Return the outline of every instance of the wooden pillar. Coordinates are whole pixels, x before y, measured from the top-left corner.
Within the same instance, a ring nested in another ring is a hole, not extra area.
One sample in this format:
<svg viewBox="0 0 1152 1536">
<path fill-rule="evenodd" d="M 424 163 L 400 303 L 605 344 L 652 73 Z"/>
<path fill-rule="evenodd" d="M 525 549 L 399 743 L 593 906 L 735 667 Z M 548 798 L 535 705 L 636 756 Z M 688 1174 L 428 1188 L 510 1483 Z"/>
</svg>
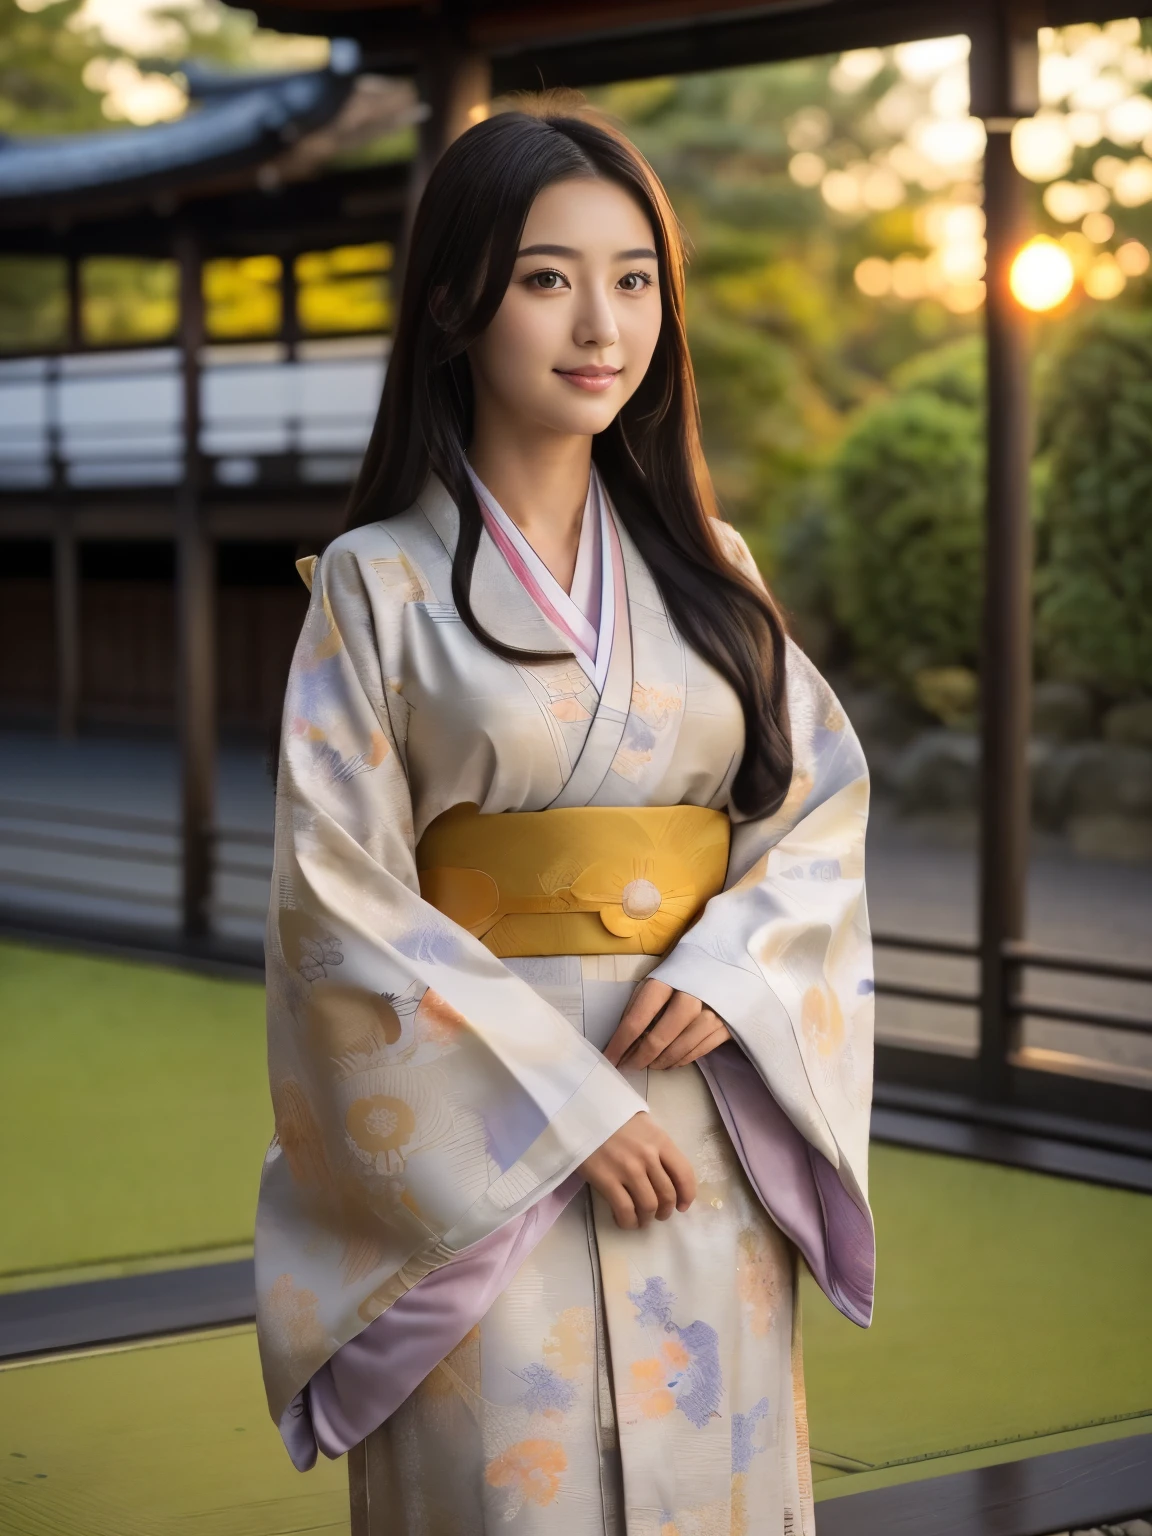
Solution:
<svg viewBox="0 0 1152 1536">
<path fill-rule="evenodd" d="M 64 448 L 61 397 L 64 355 L 78 351 L 82 344 L 80 265 L 76 252 L 69 252 L 66 259 L 66 317 L 63 352 L 50 359 L 46 378 L 48 443 L 54 506 L 53 549 L 53 592 L 56 659 L 56 726 L 59 737 L 73 738 L 78 728 L 80 696 L 80 607 L 79 557 L 71 505 Z"/>
<path fill-rule="evenodd" d="M 1008 1096 L 1012 1054 L 1018 1046 L 1017 969 L 1006 959 L 1006 945 L 1025 936 L 1030 810 L 1028 751 L 1031 705 L 1031 594 L 1032 560 L 1029 479 L 1032 441 L 1029 390 L 1028 326 L 1008 284 L 1012 259 L 1027 235 L 1029 187 L 1013 164 L 1010 135 L 1014 121 L 1038 109 L 1038 16 L 1033 5 L 1009 3 L 991 6 L 972 40 L 972 109 L 984 119 L 988 134 L 984 173 L 987 256 L 986 338 L 987 364 L 985 575 L 981 678 L 981 803 L 979 917 L 981 968 L 980 1077 L 982 1094 L 998 1100 Z"/>
<path fill-rule="evenodd" d="M 80 694 L 80 599 L 79 556 L 70 507 L 64 503 L 57 506 L 53 542 L 53 586 L 56 652 L 56 712 L 57 734 L 63 738 L 74 737 L 78 729 Z"/>
<path fill-rule="evenodd" d="M 291 407 L 287 420 L 287 439 L 286 450 L 290 460 L 293 482 L 300 483 L 301 419 L 299 408 L 300 381 L 296 366 L 300 339 L 299 292 L 296 271 L 296 253 L 291 250 L 281 256 L 281 337 L 284 344 L 284 360 L 289 369 L 287 384 L 290 391 Z"/>
<path fill-rule="evenodd" d="M 397 295 L 402 282 L 404 261 L 418 205 L 430 173 L 446 147 L 470 127 L 488 116 L 491 99 L 491 64 L 488 56 L 470 45 L 462 29 L 445 26 L 425 46 L 416 81 L 428 113 L 419 126 L 418 148 L 411 170 L 403 230 L 394 266 Z"/>
<path fill-rule="evenodd" d="M 181 783 L 182 882 L 182 926 L 187 937 L 205 936 L 211 927 L 216 737 L 215 667 L 215 549 L 204 527 L 202 508 L 203 470 L 200 448 L 200 354 L 204 339 L 202 256 L 195 234 L 182 230 L 176 242 L 180 274 L 180 315 L 184 449 L 184 474 L 177 498 L 176 536 L 177 704 Z"/>
</svg>

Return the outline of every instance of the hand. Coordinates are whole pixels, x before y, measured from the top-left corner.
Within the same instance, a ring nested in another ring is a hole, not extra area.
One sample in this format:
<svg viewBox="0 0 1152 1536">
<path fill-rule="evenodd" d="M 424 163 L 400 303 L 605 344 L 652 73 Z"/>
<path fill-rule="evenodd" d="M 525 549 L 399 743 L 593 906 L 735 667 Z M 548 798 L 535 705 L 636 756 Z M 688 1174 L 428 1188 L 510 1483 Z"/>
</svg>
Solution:
<svg viewBox="0 0 1152 1536">
<path fill-rule="evenodd" d="M 614 1066 L 637 1070 L 649 1067 L 658 1070 L 687 1065 L 732 1038 L 723 1020 L 698 999 L 652 978 L 643 982 L 634 993 L 615 1032 L 604 1051 L 605 1058 Z M 659 1014 L 658 1022 L 649 1028 Z"/>
<path fill-rule="evenodd" d="M 696 1195 L 696 1182 L 693 1166 L 647 1111 L 640 1111 L 614 1133 L 578 1167 L 581 1175 L 609 1203 L 617 1226 L 628 1231 L 646 1227 L 653 1218 L 666 1221 L 675 1210 L 687 1211 Z"/>
</svg>

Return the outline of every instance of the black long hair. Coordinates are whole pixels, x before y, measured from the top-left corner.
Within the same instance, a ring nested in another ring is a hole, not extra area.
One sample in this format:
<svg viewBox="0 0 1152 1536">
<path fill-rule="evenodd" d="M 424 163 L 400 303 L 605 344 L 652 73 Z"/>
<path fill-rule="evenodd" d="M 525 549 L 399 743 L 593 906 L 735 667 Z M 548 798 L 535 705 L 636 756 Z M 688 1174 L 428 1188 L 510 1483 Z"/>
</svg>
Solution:
<svg viewBox="0 0 1152 1536">
<path fill-rule="evenodd" d="M 609 427 L 594 438 L 593 456 L 613 503 L 657 583 L 671 617 L 685 640 L 729 682 L 741 700 L 746 728 L 745 752 L 733 784 L 733 802 L 746 815 L 763 815 L 779 806 L 792 776 L 792 755 L 785 700 L 785 626 L 764 588 L 730 563 L 714 530 L 715 502 L 701 450 L 698 409 L 684 322 L 683 248 L 679 227 L 661 183 L 634 146 L 608 124 L 545 105 L 541 112 L 505 111 L 470 128 L 447 149 L 430 176 L 414 221 L 389 365 L 378 417 L 350 500 L 347 528 L 399 515 L 415 502 L 434 471 L 459 508 L 459 536 L 452 567 L 452 594 L 461 618 L 479 642 L 510 661 L 532 663 L 561 654 L 524 651 L 505 645 L 479 626 L 469 595 L 483 519 L 464 464 L 473 424 L 473 387 L 466 349 L 489 325 L 506 294 L 527 215 L 540 191 L 559 180 L 595 178 L 611 180 L 631 195 L 651 222 L 659 263 L 663 321 L 646 377 Z"/>
</svg>

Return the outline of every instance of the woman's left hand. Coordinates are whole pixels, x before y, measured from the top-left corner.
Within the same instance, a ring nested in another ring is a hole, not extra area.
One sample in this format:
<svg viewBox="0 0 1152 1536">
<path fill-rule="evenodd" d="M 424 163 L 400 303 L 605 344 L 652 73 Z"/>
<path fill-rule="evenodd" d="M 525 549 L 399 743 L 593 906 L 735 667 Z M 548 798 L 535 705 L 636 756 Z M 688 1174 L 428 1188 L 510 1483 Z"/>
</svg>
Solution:
<svg viewBox="0 0 1152 1536">
<path fill-rule="evenodd" d="M 651 978 L 643 982 L 634 993 L 613 1036 L 605 1048 L 604 1055 L 612 1065 L 632 1070 L 651 1068 L 658 1070 L 685 1065 L 710 1052 L 731 1038 L 723 1020 L 698 999 Z"/>
</svg>

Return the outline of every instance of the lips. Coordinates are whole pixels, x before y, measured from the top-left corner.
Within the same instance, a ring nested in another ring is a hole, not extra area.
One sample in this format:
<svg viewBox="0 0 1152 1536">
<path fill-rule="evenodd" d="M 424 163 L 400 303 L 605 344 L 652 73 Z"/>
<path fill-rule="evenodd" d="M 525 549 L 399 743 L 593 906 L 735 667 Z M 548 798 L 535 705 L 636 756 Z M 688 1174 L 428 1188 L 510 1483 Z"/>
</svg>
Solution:
<svg viewBox="0 0 1152 1536">
<path fill-rule="evenodd" d="M 556 374 L 574 386 L 588 392 L 603 392 L 610 388 L 621 370 L 609 365 L 584 365 L 579 368 L 570 370 L 555 369 Z"/>
</svg>

